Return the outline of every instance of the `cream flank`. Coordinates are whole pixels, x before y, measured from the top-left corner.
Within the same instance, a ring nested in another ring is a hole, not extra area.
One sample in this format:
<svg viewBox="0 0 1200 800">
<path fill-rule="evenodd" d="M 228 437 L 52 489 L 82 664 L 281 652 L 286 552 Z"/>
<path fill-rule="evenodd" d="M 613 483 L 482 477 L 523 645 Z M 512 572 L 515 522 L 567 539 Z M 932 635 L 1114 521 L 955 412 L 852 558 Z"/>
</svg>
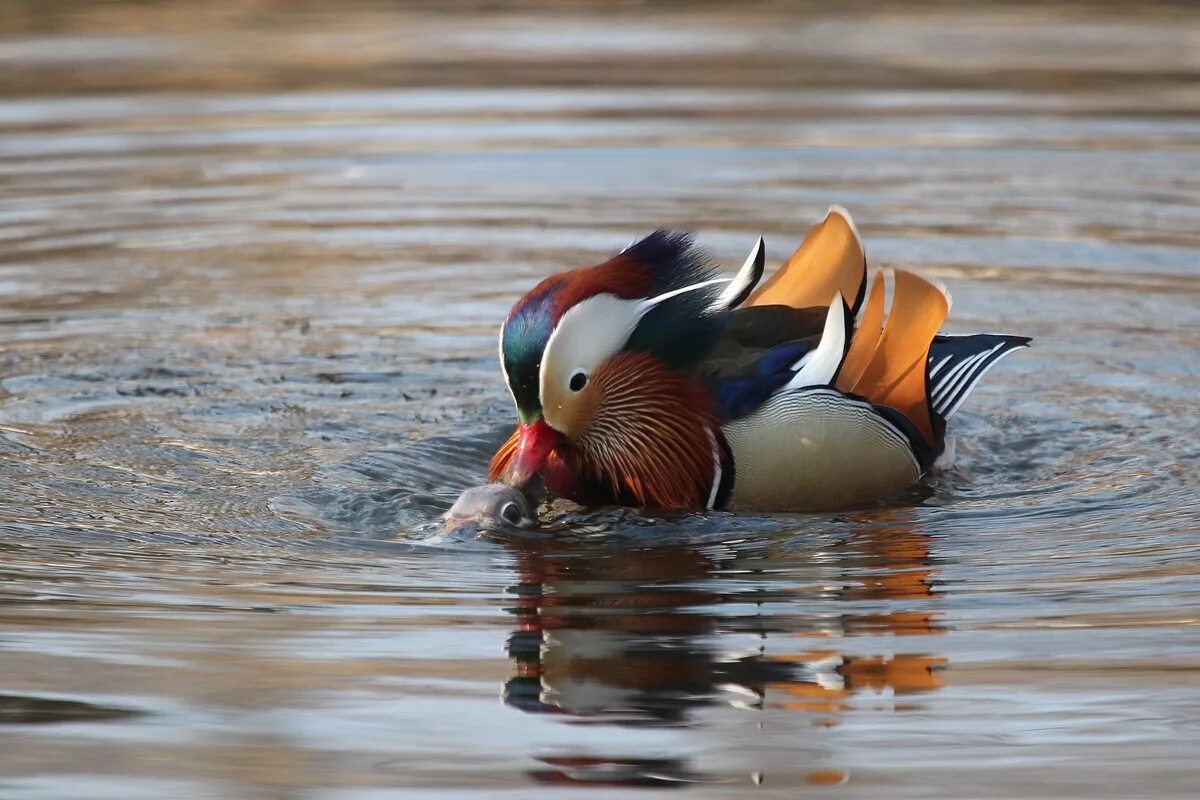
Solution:
<svg viewBox="0 0 1200 800">
<path fill-rule="evenodd" d="M 724 429 L 738 470 L 730 508 L 772 511 L 817 510 L 854 507 L 900 491 L 917 482 L 921 469 L 905 436 L 880 416 L 868 404 L 848 398 L 832 389 L 812 389 L 780 393 L 747 417 L 730 422 Z"/>
</svg>

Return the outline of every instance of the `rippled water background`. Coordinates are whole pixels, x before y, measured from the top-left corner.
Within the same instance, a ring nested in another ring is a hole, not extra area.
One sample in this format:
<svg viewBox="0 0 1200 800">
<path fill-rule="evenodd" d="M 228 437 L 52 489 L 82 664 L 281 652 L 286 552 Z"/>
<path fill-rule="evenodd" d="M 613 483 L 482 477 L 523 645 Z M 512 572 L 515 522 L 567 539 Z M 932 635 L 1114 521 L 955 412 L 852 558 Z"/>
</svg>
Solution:
<svg viewBox="0 0 1200 800">
<path fill-rule="evenodd" d="M 697 798 L 1193 798 L 1200 792 L 1200 365 L 1200 20 L 1193 6 L 920 6 L 588 7 L 279 3 L 237 1 L 2 3 L 0 25 L 0 798 L 167 798 L 614 797 L 676 786 Z M 567 515 L 563 539 L 517 542 L 445 540 L 429 525 L 463 487 L 481 481 L 487 454 L 513 418 L 494 360 L 494 331 L 512 299 L 549 271 L 598 260 L 658 224 L 692 228 L 732 267 L 761 231 L 775 264 L 833 201 L 854 211 L 874 264 L 910 266 L 947 281 L 955 296 L 952 330 L 1009 330 L 1037 340 L 993 372 L 957 420 L 959 462 L 914 506 L 840 515 L 650 519 L 623 512 Z"/>
</svg>

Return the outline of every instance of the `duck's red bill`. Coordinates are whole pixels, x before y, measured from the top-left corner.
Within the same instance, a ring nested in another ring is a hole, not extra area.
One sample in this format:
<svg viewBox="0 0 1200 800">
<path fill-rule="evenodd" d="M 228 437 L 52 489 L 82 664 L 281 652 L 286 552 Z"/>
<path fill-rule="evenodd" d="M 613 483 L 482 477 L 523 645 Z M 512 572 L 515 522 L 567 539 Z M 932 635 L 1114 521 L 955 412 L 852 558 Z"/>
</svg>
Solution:
<svg viewBox="0 0 1200 800">
<path fill-rule="evenodd" d="M 519 426 L 519 436 L 517 448 L 503 478 L 504 483 L 523 490 L 543 473 L 548 459 L 563 439 L 562 435 L 547 424 L 544 419 L 538 419 L 534 424 Z"/>
</svg>

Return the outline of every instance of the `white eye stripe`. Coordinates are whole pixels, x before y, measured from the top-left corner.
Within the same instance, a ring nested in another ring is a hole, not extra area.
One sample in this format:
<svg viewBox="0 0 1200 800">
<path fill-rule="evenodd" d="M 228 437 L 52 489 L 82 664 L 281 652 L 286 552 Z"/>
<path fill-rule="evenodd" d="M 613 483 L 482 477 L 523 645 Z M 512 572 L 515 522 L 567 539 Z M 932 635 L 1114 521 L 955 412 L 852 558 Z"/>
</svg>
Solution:
<svg viewBox="0 0 1200 800">
<path fill-rule="evenodd" d="M 559 430 L 564 430 L 564 420 L 559 418 L 559 412 L 567 399 L 575 395 L 570 389 L 571 377 L 580 372 L 590 376 L 602 364 L 622 349 L 645 312 L 640 305 L 644 301 L 623 299 L 611 294 L 601 294 L 587 298 L 567 310 L 551 333 L 546 345 L 539 372 L 539 395 L 547 423 Z"/>
<path fill-rule="evenodd" d="M 728 278 L 717 278 L 682 287 L 642 301 L 642 303 L 645 307 L 644 313 L 652 308 L 665 301 L 674 297 L 693 291 L 710 286 L 721 284 L 728 284 L 732 283 L 734 279 Z"/>
<path fill-rule="evenodd" d="M 598 294 L 584 299 L 567 310 L 552 331 L 545 347 L 539 373 L 539 396 L 547 423 L 561 430 L 563 426 L 555 424 L 566 397 L 572 396 L 571 379 L 578 371 L 590 376 L 606 361 L 623 349 L 642 318 L 661 303 L 686 293 L 729 282 L 729 278 L 718 278 L 700 282 L 645 299 L 625 299 L 609 293 Z"/>
</svg>

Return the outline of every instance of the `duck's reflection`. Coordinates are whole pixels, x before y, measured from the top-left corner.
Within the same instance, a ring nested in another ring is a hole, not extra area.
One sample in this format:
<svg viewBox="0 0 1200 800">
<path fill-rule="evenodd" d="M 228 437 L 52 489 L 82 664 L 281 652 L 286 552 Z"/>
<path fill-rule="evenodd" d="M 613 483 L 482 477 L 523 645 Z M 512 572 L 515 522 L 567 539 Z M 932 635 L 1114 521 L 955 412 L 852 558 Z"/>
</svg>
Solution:
<svg viewBox="0 0 1200 800">
<path fill-rule="evenodd" d="M 934 635 L 943 631 L 936 609 L 890 611 L 885 600 L 922 600 L 937 603 L 936 572 L 926 536 L 911 524 L 880 524 L 877 519 L 849 539 L 822 550 L 819 555 L 679 544 L 630 548 L 525 543 L 517 553 L 519 581 L 511 587 L 510 611 L 518 624 L 507 644 L 515 672 L 503 689 L 505 702 L 526 712 L 569 715 L 572 723 L 662 727 L 690 725 L 699 709 L 716 706 L 777 709 L 833 715 L 852 709 L 854 694 L 903 696 L 938 689 L 943 658 L 925 653 L 848 653 L 836 643 L 849 637 Z M 698 780 L 686 763 L 660 759 L 598 759 L 589 755 L 552 757 L 531 776 L 543 781 L 614 785 L 654 785 Z"/>
<path fill-rule="evenodd" d="M 594 559 L 577 551 L 558 555 L 545 551 L 527 551 L 519 554 L 520 582 L 512 588 L 517 600 L 510 609 L 521 623 L 509 640 L 509 652 L 518 673 L 506 686 L 506 701 L 525 710 L 576 714 L 608 723 L 668 725 L 685 722 L 689 710 L 716 702 L 757 703 L 767 682 L 788 680 L 793 666 L 764 659 L 759 651 L 741 655 L 720 652 L 713 636 L 719 632 L 719 617 L 707 610 L 723 602 L 722 596 L 702 587 L 718 564 L 699 550 L 682 544 L 634 551 L 608 551 Z"/>
</svg>

